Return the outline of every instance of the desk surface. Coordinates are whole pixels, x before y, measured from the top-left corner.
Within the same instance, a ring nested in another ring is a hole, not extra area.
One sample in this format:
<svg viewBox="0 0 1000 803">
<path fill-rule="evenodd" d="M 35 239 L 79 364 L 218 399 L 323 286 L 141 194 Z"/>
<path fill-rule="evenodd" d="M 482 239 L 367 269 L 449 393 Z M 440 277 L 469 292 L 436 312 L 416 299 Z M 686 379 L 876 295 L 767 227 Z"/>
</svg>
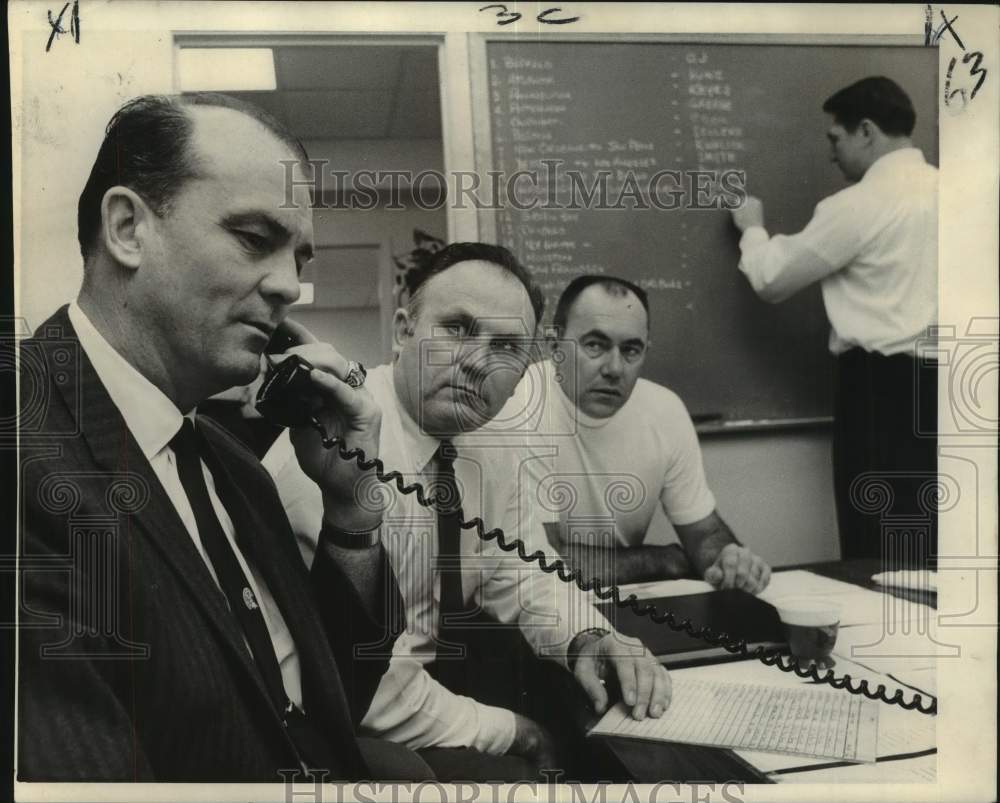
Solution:
<svg viewBox="0 0 1000 803">
<path fill-rule="evenodd" d="M 773 783 L 772 779 L 749 764 L 730 750 L 672 743 L 645 742 L 611 737 L 602 740 L 636 783 L 654 783 L 665 780 L 684 782 L 713 782 L 738 781 L 754 783 Z M 880 561 L 875 558 L 850 561 L 818 563 L 779 567 L 778 570 L 801 569 L 870 589 L 885 591 L 899 598 L 932 606 L 936 606 L 936 594 L 881 587 L 871 582 L 871 577 L 882 570 Z"/>
</svg>

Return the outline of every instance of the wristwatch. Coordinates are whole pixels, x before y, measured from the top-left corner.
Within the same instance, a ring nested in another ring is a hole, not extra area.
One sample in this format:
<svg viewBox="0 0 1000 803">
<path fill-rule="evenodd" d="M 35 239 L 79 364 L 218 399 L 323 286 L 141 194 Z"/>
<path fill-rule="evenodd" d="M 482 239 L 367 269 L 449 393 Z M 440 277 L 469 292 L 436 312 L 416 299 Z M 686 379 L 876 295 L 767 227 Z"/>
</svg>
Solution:
<svg viewBox="0 0 1000 803">
<path fill-rule="evenodd" d="M 583 646 L 590 641 L 597 641 L 610 633 L 606 628 L 595 627 L 582 630 L 574 636 L 570 643 L 570 649 L 567 655 L 567 665 L 570 671 L 574 671 L 576 661 L 582 651 Z M 591 635 L 594 638 L 583 638 Z"/>
</svg>

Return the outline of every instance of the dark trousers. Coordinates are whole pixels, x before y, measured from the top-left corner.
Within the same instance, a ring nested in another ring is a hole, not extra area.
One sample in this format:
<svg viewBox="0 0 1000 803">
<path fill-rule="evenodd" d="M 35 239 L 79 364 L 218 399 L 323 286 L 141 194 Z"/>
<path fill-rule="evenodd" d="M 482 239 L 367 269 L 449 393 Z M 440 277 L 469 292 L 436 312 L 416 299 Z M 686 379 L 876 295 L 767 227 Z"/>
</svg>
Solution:
<svg viewBox="0 0 1000 803">
<path fill-rule="evenodd" d="M 449 627 L 448 642 L 460 642 L 464 652 L 463 658 L 440 659 L 427 667 L 430 674 L 455 693 L 471 697 L 483 703 L 509 709 L 537 722 L 549 731 L 557 748 L 561 780 L 593 781 L 601 779 L 615 781 L 628 779 L 620 766 L 603 747 L 586 738 L 582 714 L 590 709 L 585 693 L 573 677 L 552 660 L 538 658 L 516 625 L 500 624 L 480 610 L 471 610 L 463 628 Z M 459 779 L 479 782 L 528 780 L 545 781 L 539 768 L 513 756 L 489 756 L 473 750 L 432 749 L 418 751 L 442 782 Z M 461 671 L 441 670 L 446 661 L 456 662 Z"/>
<path fill-rule="evenodd" d="M 937 558 L 937 507 L 935 498 L 937 467 L 937 364 L 905 355 L 886 356 L 854 348 L 838 358 L 833 449 L 835 491 L 842 559 L 881 557 L 886 568 L 934 566 Z"/>
</svg>

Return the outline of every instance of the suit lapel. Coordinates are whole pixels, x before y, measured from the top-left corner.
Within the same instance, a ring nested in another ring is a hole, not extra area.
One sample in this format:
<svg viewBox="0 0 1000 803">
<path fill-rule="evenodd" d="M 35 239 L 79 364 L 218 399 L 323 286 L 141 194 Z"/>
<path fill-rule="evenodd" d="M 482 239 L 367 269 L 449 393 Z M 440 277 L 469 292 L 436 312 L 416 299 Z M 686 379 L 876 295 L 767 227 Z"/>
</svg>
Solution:
<svg viewBox="0 0 1000 803">
<path fill-rule="evenodd" d="M 258 690 L 261 704 L 273 711 L 267 691 L 246 647 L 241 633 L 220 591 L 162 485 L 129 430 L 120 412 L 111 399 L 84 351 L 79 348 L 80 372 L 63 383 L 51 383 L 63 396 L 63 401 L 75 418 L 75 411 L 70 399 L 80 398 L 78 428 L 98 467 L 108 471 L 127 471 L 138 475 L 149 489 L 148 500 L 140 510 L 130 516 L 130 526 L 126 531 L 140 531 L 174 571 L 179 582 L 189 593 L 240 669 Z M 60 326 L 64 339 L 78 341 L 64 306 L 42 327 Z"/>
</svg>

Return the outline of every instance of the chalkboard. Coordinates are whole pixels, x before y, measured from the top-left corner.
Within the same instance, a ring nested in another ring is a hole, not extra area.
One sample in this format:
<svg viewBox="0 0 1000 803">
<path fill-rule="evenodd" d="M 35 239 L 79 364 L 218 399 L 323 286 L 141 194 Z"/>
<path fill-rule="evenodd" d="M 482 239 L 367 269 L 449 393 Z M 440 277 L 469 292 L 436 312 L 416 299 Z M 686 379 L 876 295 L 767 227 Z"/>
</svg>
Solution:
<svg viewBox="0 0 1000 803">
<path fill-rule="evenodd" d="M 736 171 L 745 171 L 747 191 L 764 199 L 769 233 L 793 233 L 805 226 L 819 200 L 847 185 L 831 158 L 825 136 L 830 121 L 821 104 L 838 89 L 869 75 L 885 75 L 903 86 L 918 112 L 913 141 L 937 165 L 937 50 L 932 48 L 895 46 L 538 42 L 503 41 L 485 44 L 490 142 L 479 151 L 505 181 L 500 209 L 488 210 L 497 242 L 510 246 L 546 291 L 548 319 L 561 290 L 576 275 L 597 272 L 626 277 L 650 291 L 652 347 L 643 374 L 677 391 L 695 416 L 721 415 L 726 422 L 823 418 L 831 414 L 833 363 L 827 348 L 829 329 L 818 286 L 774 307 L 758 299 L 738 269 L 738 236 L 728 211 L 718 206 L 732 200 Z M 608 173 L 603 209 L 600 205 L 601 170 Z M 516 170 L 538 174 L 537 181 L 525 175 L 511 182 Z M 667 170 L 683 171 L 675 184 Z"/>
</svg>

